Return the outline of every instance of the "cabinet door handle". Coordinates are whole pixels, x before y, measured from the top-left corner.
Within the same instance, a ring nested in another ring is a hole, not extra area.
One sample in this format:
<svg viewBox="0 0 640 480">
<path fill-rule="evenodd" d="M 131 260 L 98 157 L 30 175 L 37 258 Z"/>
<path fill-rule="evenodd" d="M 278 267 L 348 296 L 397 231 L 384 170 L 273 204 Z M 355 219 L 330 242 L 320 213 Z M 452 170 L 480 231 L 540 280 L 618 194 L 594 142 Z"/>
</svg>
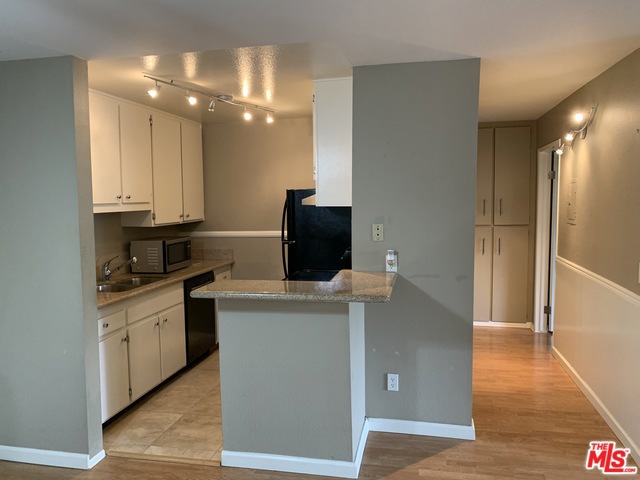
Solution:
<svg viewBox="0 0 640 480">
<path fill-rule="evenodd" d="M 483 199 L 482 202 L 482 216 L 485 216 L 486 214 L 486 199 Z"/>
<path fill-rule="evenodd" d="M 121 341 L 124 343 L 125 343 L 129 341 L 129 337 L 128 336 L 124 336 L 126 337 L 123 337 Z"/>
<path fill-rule="evenodd" d="M 181 214 L 180 213 L 179 218 L 183 218 L 184 216 L 185 215 Z"/>
<path fill-rule="evenodd" d="M 501 238 L 498 238 L 498 255 L 501 255 Z"/>
<path fill-rule="evenodd" d="M 119 201 L 122 197 L 122 195 L 117 195 L 116 197 Z"/>
<path fill-rule="evenodd" d="M 186 218 L 189 218 L 190 216 L 190 214 L 186 214 Z"/>
<path fill-rule="evenodd" d="M 164 318 L 163 321 L 163 323 L 167 323 L 168 319 L 169 318 Z"/>
<path fill-rule="evenodd" d="M 502 216 L 503 212 L 503 200 L 501 197 L 499 200 L 499 215 Z"/>
<path fill-rule="evenodd" d="M 486 255 L 485 254 L 485 239 L 483 236 L 482 241 L 482 256 Z"/>
<path fill-rule="evenodd" d="M 126 198 L 127 199 L 131 199 L 131 195 L 127 195 Z"/>
<path fill-rule="evenodd" d="M 109 323 L 103 323 L 103 328 L 107 328 L 109 327 Z"/>
<path fill-rule="evenodd" d="M 159 326 L 160 325 L 160 321 L 158 320 L 155 324 L 155 326 Z"/>
</svg>

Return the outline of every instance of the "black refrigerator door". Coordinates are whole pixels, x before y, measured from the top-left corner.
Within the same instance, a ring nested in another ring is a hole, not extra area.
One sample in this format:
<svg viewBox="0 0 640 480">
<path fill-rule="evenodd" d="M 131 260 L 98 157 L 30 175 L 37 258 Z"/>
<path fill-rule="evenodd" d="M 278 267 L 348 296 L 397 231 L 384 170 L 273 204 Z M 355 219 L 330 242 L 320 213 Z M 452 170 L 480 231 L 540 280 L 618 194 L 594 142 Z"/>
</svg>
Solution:
<svg viewBox="0 0 640 480">
<path fill-rule="evenodd" d="M 283 246 L 286 246 L 288 262 L 286 268 L 286 273 L 288 277 L 298 272 L 306 270 L 339 270 L 345 268 L 350 268 L 344 254 L 351 248 L 351 207 L 318 207 L 311 205 L 303 205 L 303 200 L 315 194 L 314 188 L 306 190 L 287 190 L 286 216 L 287 237 L 283 239 Z"/>
</svg>

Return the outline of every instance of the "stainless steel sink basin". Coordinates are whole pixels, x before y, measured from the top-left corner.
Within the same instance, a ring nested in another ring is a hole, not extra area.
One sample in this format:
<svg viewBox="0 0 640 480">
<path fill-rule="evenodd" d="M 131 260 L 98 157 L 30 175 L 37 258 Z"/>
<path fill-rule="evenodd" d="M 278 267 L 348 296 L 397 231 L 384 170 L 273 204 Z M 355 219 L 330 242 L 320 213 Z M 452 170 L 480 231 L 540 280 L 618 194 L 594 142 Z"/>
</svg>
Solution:
<svg viewBox="0 0 640 480">
<path fill-rule="evenodd" d="M 114 283 L 118 285 L 129 286 L 137 287 L 146 285 L 160 281 L 165 279 L 165 277 L 129 277 L 131 278 L 121 279 L 115 280 Z"/>
<path fill-rule="evenodd" d="M 144 277 L 132 277 L 113 280 L 101 283 L 96 286 L 96 292 L 111 293 L 123 292 L 154 283 L 165 279 L 165 277 L 155 276 L 146 276 Z"/>
<path fill-rule="evenodd" d="M 122 292 L 130 290 L 137 287 L 133 285 L 124 285 L 112 283 L 107 283 L 105 284 L 99 284 L 95 287 L 97 292 L 108 293 Z"/>
</svg>

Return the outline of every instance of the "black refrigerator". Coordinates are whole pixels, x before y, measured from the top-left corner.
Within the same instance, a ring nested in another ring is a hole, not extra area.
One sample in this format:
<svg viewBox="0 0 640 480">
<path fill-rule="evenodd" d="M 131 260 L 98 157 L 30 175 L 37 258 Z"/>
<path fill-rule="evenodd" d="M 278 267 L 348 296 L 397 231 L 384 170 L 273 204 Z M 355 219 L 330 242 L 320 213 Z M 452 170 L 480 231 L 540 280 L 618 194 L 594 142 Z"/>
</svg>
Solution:
<svg viewBox="0 0 640 480">
<path fill-rule="evenodd" d="M 351 269 L 351 207 L 320 207 L 304 204 L 303 200 L 316 194 L 315 188 L 304 190 L 287 190 L 283 211 L 281 233 L 284 280 L 302 280 L 329 281 L 340 269 Z"/>
</svg>

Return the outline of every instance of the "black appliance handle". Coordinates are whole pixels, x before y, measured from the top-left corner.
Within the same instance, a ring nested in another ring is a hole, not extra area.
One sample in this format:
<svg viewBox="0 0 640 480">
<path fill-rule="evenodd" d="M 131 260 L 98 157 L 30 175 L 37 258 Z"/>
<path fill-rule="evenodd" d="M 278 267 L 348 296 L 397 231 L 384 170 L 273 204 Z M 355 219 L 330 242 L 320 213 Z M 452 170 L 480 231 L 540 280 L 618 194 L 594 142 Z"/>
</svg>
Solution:
<svg viewBox="0 0 640 480">
<path fill-rule="evenodd" d="M 288 205 L 287 199 L 285 199 L 282 216 L 281 229 L 281 244 L 282 258 L 283 268 L 285 279 L 288 278 L 288 274 L 286 258 L 285 245 L 292 243 L 285 239 L 285 226 L 287 213 Z"/>
</svg>

